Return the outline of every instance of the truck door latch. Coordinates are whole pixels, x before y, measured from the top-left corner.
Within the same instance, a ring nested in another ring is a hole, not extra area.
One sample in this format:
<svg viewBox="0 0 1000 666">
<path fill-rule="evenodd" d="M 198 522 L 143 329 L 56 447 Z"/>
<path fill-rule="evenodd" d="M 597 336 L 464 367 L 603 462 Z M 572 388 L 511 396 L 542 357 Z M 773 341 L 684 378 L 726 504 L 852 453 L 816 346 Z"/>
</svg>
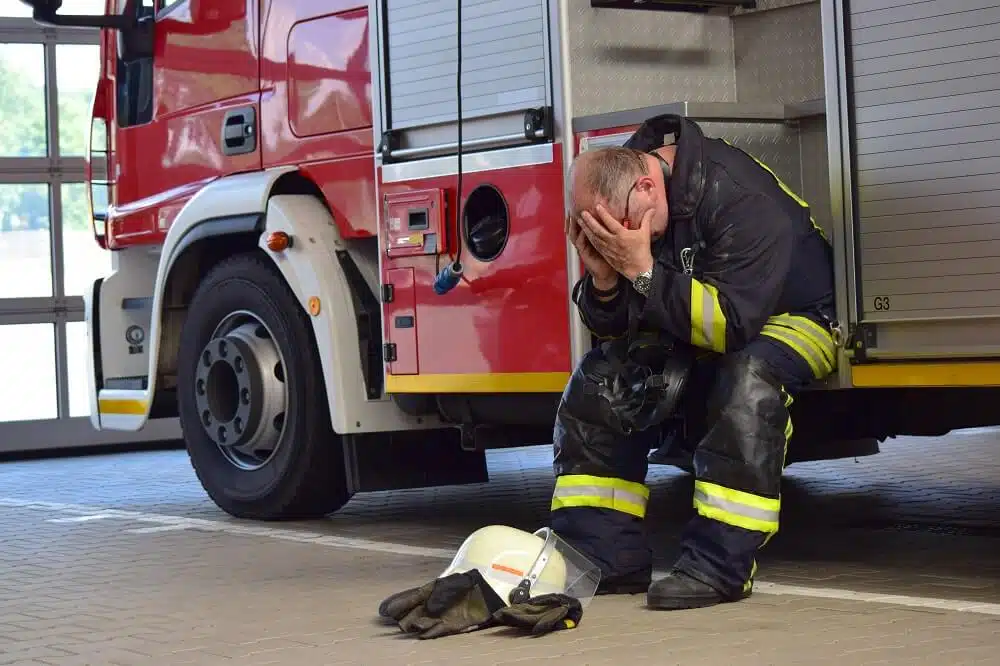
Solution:
<svg viewBox="0 0 1000 666">
<path fill-rule="evenodd" d="M 251 153 L 256 150 L 257 142 L 256 113 L 254 107 L 245 107 L 237 109 L 233 109 L 226 112 L 223 123 L 221 144 L 223 154 L 228 156 Z"/>
</svg>

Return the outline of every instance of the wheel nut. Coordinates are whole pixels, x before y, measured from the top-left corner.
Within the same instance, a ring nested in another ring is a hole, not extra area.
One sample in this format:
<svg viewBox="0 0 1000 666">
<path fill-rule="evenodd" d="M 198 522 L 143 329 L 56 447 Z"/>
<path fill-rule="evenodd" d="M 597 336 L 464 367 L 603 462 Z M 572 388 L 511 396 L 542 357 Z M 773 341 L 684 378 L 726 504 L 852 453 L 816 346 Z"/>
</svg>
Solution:
<svg viewBox="0 0 1000 666">
<path fill-rule="evenodd" d="M 223 425 L 218 428 L 218 437 L 219 441 L 223 443 L 226 441 L 227 435 L 226 429 Z"/>
<path fill-rule="evenodd" d="M 241 418 L 237 417 L 234 422 L 234 429 L 237 435 L 242 434 L 243 430 L 243 424 Z"/>
<path fill-rule="evenodd" d="M 209 410 L 205 410 L 202 415 L 203 422 L 206 427 L 211 425 L 211 414 Z"/>
<path fill-rule="evenodd" d="M 250 405 L 250 392 L 248 388 L 243 388 L 241 391 L 241 400 L 244 405 Z"/>
<path fill-rule="evenodd" d="M 210 367 L 212 363 L 212 359 L 210 351 L 206 349 L 203 353 L 203 362 L 206 367 Z"/>
<path fill-rule="evenodd" d="M 244 362 L 241 356 L 237 356 L 234 360 L 234 368 L 237 373 L 242 373 L 244 369 Z"/>
<path fill-rule="evenodd" d="M 204 380 L 199 379 L 196 384 L 196 390 L 198 394 L 203 396 L 206 393 Z"/>
<path fill-rule="evenodd" d="M 218 352 L 221 357 L 224 358 L 228 355 L 227 342 L 223 340 L 219 342 L 218 348 Z"/>
</svg>

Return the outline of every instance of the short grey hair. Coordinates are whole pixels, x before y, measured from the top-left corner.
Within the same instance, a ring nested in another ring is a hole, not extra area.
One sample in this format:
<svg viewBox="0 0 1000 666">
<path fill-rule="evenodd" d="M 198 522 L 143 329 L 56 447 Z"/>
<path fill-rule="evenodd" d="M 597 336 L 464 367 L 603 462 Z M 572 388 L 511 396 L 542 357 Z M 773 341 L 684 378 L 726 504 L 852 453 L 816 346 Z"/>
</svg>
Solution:
<svg viewBox="0 0 1000 666">
<path fill-rule="evenodd" d="M 643 152 L 619 146 L 609 146 L 593 149 L 580 154 L 574 162 L 573 170 L 580 169 L 581 185 L 588 191 L 601 197 L 610 202 L 623 195 L 638 176 L 649 174 Z"/>
</svg>

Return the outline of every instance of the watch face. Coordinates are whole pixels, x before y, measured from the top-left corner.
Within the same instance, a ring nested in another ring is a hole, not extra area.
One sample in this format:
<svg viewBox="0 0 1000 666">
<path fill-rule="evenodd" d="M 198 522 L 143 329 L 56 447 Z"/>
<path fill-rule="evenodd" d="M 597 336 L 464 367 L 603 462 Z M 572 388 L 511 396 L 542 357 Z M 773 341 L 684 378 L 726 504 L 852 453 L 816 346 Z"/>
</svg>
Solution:
<svg viewBox="0 0 1000 666">
<path fill-rule="evenodd" d="M 639 275 L 633 283 L 636 290 L 644 295 L 648 291 L 650 284 L 650 277 L 643 275 Z"/>
</svg>

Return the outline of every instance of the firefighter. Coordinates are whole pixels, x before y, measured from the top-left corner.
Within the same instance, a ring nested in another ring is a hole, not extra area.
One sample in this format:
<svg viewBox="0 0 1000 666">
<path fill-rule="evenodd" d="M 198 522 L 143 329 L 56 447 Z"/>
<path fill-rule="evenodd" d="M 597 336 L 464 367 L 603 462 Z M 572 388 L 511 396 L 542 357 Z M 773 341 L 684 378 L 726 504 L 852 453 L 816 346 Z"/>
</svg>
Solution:
<svg viewBox="0 0 1000 666">
<path fill-rule="evenodd" d="M 602 568 L 601 594 L 646 592 L 649 608 L 681 610 L 740 600 L 751 594 L 758 552 L 778 530 L 780 503 L 779 485 L 792 426 L 789 409 L 796 391 L 834 371 L 836 358 L 832 249 L 806 204 L 760 161 L 722 140 L 706 137 L 697 123 L 674 114 L 648 118 L 623 146 L 584 151 L 574 162 L 570 179 L 572 205 L 565 229 L 587 270 L 573 292 L 583 321 L 600 341 L 577 366 L 560 402 L 554 433 L 555 488 L 551 506 L 551 527 Z M 624 429 L 596 413 L 592 387 L 629 385 L 607 379 L 621 370 L 624 351 L 638 330 L 658 331 L 676 345 L 698 352 L 688 379 L 683 399 L 704 424 L 693 455 L 695 513 L 681 534 L 680 554 L 665 578 L 651 582 L 651 554 L 643 526 L 649 492 L 645 482 L 650 448 L 656 448 L 661 427 Z"/>
</svg>

